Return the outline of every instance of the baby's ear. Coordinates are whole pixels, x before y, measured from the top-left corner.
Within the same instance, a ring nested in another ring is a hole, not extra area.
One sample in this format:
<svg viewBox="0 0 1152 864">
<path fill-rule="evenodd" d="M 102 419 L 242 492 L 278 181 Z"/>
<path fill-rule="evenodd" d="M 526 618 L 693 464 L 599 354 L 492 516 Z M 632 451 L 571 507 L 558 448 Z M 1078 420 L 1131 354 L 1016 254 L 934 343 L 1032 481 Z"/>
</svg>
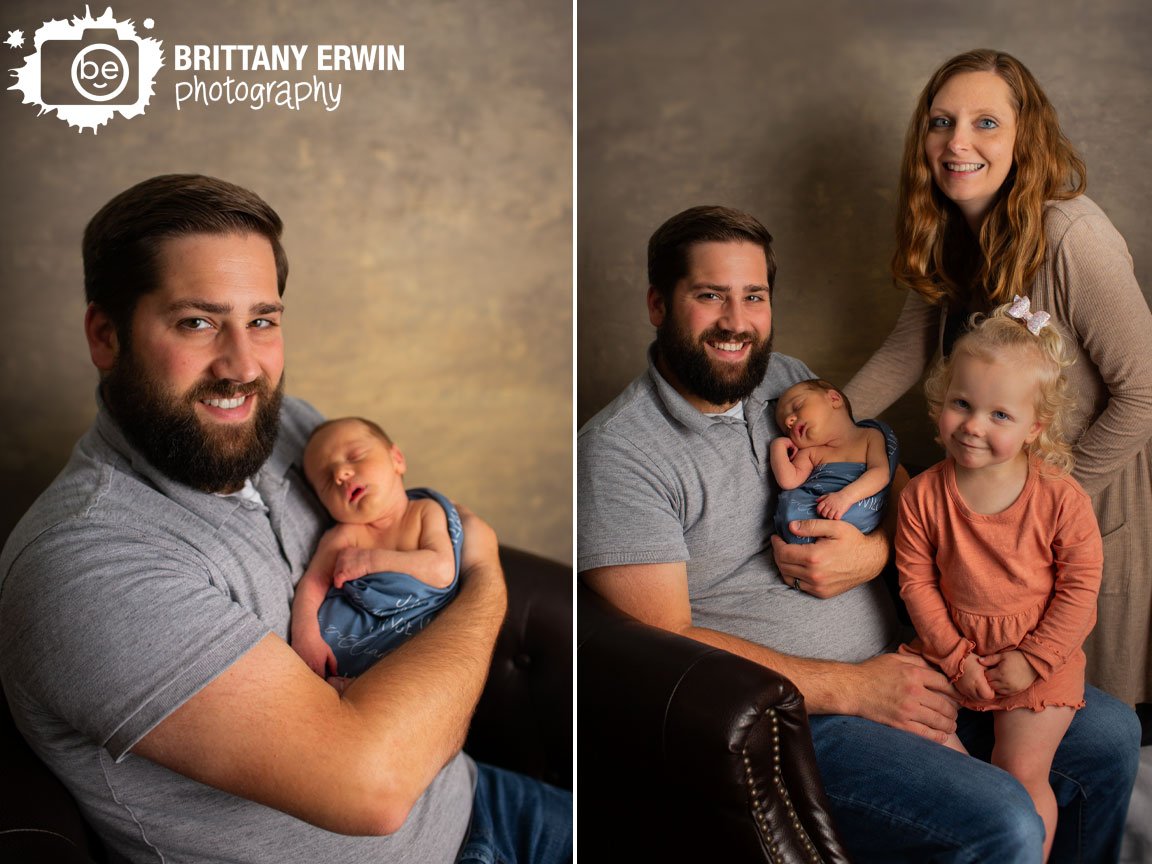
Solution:
<svg viewBox="0 0 1152 864">
<path fill-rule="evenodd" d="M 839 392 L 835 390 L 827 390 L 827 397 L 832 405 L 837 408 L 841 408 L 844 404 L 843 398 Z"/>
<path fill-rule="evenodd" d="M 406 472 L 406 461 L 404 456 L 397 445 L 392 443 L 390 453 L 393 464 L 397 474 L 402 475 Z"/>
</svg>

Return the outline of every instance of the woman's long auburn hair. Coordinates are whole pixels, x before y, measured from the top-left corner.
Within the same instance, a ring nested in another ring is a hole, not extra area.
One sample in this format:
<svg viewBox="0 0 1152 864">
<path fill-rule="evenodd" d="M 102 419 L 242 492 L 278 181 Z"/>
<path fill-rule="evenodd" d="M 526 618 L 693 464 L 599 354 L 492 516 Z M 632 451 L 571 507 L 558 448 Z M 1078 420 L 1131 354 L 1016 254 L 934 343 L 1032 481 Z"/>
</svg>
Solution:
<svg viewBox="0 0 1152 864">
<path fill-rule="evenodd" d="M 996 50 L 978 49 L 953 57 L 936 71 L 920 95 L 906 135 L 899 186 L 896 227 L 897 247 L 891 266 L 896 284 L 920 293 L 929 303 L 938 304 L 970 294 L 984 297 L 988 306 L 1011 301 L 1014 294 L 1025 295 L 1046 253 L 1043 219 L 1046 200 L 1066 200 L 1082 194 L 1086 186 L 1086 166 L 1060 129 L 1056 112 L 1030 71 L 1016 58 Z M 1012 167 L 981 227 L 977 243 L 972 244 L 971 254 L 980 258 L 958 272 L 958 249 L 946 247 L 962 242 L 968 230 L 961 211 L 936 187 L 924 150 L 930 107 L 940 88 L 955 74 L 979 71 L 994 72 L 1007 84 L 1013 97 L 1017 125 Z"/>
</svg>

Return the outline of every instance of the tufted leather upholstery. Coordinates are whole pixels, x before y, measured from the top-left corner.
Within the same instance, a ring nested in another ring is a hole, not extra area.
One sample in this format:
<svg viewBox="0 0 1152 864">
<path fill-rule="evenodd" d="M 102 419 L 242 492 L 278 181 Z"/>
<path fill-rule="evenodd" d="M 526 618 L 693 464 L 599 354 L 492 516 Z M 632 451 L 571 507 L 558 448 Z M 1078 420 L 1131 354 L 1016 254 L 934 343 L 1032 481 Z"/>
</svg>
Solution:
<svg viewBox="0 0 1152 864">
<path fill-rule="evenodd" d="M 568 788 L 572 786 L 572 623 L 572 572 L 567 566 L 513 549 L 502 548 L 500 554 L 508 585 L 509 612 L 497 644 L 490 675 L 464 748 L 477 759 L 510 768 Z M 71 864 L 99 864 L 107 859 L 98 840 L 87 826 L 70 794 L 29 749 L 14 725 L 0 693 L 0 861 Z"/>
<path fill-rule="evenodd" d="M 508 612 L 495 649 L 487 685 L 473 718 L 465 750 L 478 761 L 493 763 L 568 789 L 572 788 L 572 605 L 573 575 L 569 567 L 528 553 L 504 547 L 500 552 L 508 588 Z"/>
<path fill-rule="evenodd" d="M 644 625 L 614 608 L 582 584 L 577 589 L 578 633 L 579 824 L 578 847 L 582 858 L 598 862 L 846 862 L 820 783 L 801 695 L 788 679 L 755 663 L 695 641 Z"/>
</svg>

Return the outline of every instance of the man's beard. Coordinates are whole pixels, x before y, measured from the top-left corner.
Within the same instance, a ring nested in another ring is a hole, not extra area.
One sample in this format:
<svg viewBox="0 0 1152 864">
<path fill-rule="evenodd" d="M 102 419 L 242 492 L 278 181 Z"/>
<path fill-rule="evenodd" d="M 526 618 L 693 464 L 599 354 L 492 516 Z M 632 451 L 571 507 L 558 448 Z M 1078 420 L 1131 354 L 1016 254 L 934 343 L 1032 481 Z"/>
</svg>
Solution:
<svg viewBox="0 0 1152 864">
<path fill-rule="evenodd" d="M 266 377 L 241 385 L 226 381 L 203 381 L 184 394 L 175 394 L 140 365 L 129 348 L 122 352 L 116 364 L 104 379 L 103 392 L 109 408 L 130 442 L 157 468 L 172 479 L 205 492 L 227 493 L 239 490 L 270 456 L 277 437 L 283 388 L 283 378 L 274 389 Z M 197 415 L 195 406 L 198 401 L 211 398 L 221 399 L 254 394 L 257 398 L 253 416 L 246 423 L 205 425 Z"/>
<path fill-rule="evenodd" d="M 688 391 L 712 405 L 721 406 L 741 401 L 753 392 L 765 375 L 772 351 L 772 334 L 760 341 L 752 331 L 738 332 L 712 327 L 695 338 L 668 316 L 657 329 L 656 341 L 659 354 L 671 372 Z M 705 342 L 737 342 L 751 342 L 750 354 L 742 365 L 724 364 L 714 360 L 706 353 Z"/>
</svg>

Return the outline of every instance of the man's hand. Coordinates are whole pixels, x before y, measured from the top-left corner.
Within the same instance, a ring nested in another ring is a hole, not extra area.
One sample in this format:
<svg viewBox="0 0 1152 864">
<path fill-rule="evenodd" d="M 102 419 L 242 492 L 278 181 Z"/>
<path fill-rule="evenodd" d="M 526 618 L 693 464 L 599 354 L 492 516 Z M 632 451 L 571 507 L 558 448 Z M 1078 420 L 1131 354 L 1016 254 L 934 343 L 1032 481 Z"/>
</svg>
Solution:
<svg viewBox="0 0 1152 864">
<path fill-rule="evenodd" d="M 816 542 L 809 544 L 788 544 L 778 535 L 771 536 L 774 557 L 784 582 L 790 585 L 798 578 L 805 593 L 821 598 L 836 596 L 871 580 L 882 570 L 888 555 L 888 540 L 880 530 L 864 536 L 854 525 L 836 520 L 819 519 L 794 521 L 788 526 L 796 536 L 816 538 Z"/>
<path fill-rule="evenodd" d="M 916 654 L 893 653 L 877 656 L 858 665 L 845 693 L 849 702 L 844 706 L 847 710 L 838 713 L 850 713 L 942 743 L 951 734 L 955 732 L 957 711 L 956 692 L 945 676 Z"/>
<path fill-rule="evenodd" d="M 499 544 L 495 531 L 484 521 L 463 505 L 453 502 L 461 519 L 463 538 L 461 550 L 461 580 L 484 579 L 498 585 L 502 599 L 506 592 L 502 571 L 499 565 Z"/>
<path fill-rule="evenodd" d="M 987 682 L 996 695 L 1003 696 L 1010 695 L 1021 691 L 1032 685 L 1039 676 L 1021 651 L 1012 650 L 979 658 L 984 669 Z"/>
</svg>

